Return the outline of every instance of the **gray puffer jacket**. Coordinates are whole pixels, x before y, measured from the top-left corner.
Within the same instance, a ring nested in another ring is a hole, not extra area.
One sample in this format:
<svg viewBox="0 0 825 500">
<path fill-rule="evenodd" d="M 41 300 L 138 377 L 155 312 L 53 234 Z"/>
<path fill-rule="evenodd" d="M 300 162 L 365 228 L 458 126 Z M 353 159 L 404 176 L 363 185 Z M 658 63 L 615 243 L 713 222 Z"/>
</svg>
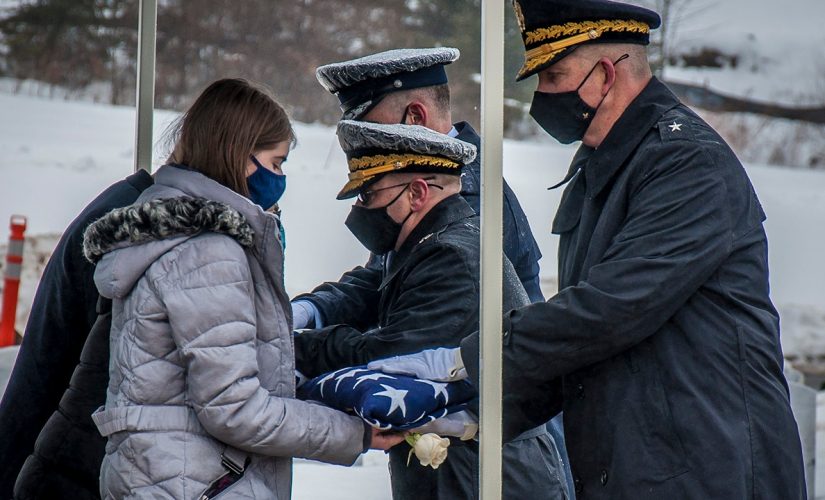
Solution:
<svg viewBox="0 0 825 500">
<path fill-rule="evenodd" d="M 295 381 L 290 306 L 283 284 L 283 255 L 278 236 L 278 220 L 244 198 L 193 170 L 167 165 L 156 172 L 155 185 L 145 191 L 133 206 L 111 212 L 89 227 L 84 244 L 85 256 L 97 264 L 95 280 L 101 295 L 113 299 L 110 374 L 106 405 L 92 416 L 108 443 L 101 473 L 102 498 L 199 498 L 211 482 L 228 472 L 221 462 L 222 453 L 251 459 L 242 478 L 221 497 L 287 500 L 291 495 L 291 457 L 302 457 L 339 464 L 352 464 L 363 449 L 364 428 L 361 420 L 321 406 L 294 399 Z"/>
</svg>

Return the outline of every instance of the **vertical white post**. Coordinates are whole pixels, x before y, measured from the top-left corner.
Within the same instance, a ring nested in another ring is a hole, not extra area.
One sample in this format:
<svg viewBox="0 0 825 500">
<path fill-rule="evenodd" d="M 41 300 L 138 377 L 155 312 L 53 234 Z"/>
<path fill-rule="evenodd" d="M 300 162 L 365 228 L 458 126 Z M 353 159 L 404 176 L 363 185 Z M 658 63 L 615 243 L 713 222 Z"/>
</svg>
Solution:
<svg viewBox="0 0 825 500">
<path fill-rule="evenodd" d="M 480 400 L 480 495 L 483 500 L 500 500 L 502 496 L 502 289 L 503 180 L 502 173 L 504 43 L 504 0 L 482 0 L 481 126 L 482 148 L 481 237 L 481 297 Z"/>
<path fill-rule="evenodd" d="M 135 173 L 141 168 L 150 172 L 152 167 L 153 117 L 155 78 L 156 41 L 157 23 L 157 6 L 158 0 L 139 0 L 139 7 L 136 100 L 135 159 L 134 169 Z"/>
</svg>

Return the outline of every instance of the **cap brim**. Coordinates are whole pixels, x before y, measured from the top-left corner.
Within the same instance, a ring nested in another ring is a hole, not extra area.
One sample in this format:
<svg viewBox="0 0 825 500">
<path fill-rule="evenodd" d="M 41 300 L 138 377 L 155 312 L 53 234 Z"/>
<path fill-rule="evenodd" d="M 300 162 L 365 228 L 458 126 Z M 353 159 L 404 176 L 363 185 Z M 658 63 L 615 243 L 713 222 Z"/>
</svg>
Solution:
<svg viewBox="0 0 825 500">
<path fill-rule="evenodd" d="M 341 120 L 352 120 L 359 121 L 383 100 L 383 99 L 392 92 L 386 92 L 384 93 L 373 96 L 371 100 L 366 101 L 351 108 L 343 113 Z"/>
<path fill-rule="evenodd" d="M 359 121 L 377 105 L 379 100 L 373 100 L 354 107 L 344 112 L 340 120 L 352 120 Z"/>
<path fill-rule="evenodd" d="M 339 192 L 335 199 L 339 200 L 350 199 L 355 197 L 361 189 L 363 189 L 377 182 L 384 174 L 377 174 L 379 175 L 372 176 L 365 179 L 349 180 Z"/>
<path fill-rule="evenodd" d="M 354 198 L 356 196 L 359 189 L 364 184 L 363 179 L 359 181 L 348 181 L 340 191 L 336 197 L 337 200 L 342 200 Z"/>
<path fill-rule="evenodd" d="M 560 52 L 551 56 L 536 66 L 528 65 L 527 60 L 518 72 L 515 80 L 518 82 L 538 73 L 547 68 L 553 65 L 571 53 L 578 45 L 570 47 L 564 49 Z"/>
</svg>

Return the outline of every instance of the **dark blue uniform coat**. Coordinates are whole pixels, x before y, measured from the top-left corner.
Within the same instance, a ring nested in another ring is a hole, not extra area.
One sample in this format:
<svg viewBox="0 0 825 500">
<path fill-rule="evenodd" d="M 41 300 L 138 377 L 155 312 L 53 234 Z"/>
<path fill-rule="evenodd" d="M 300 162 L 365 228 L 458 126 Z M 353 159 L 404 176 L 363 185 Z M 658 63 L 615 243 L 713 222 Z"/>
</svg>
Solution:
<svg viewBox="0 0 825 500">
<path fill-rule="evenodd" d="M 97 317 L 96 307 L 98 295 L 93 279 L 94 266 L 82 255 L 83 230 L 93 221 L 113 209 L 132 204 L 141 192 L 153 182 L 151 177 L 146 171 L 140 171 L 110 187 L 89 204 L 67 229 L 54 251 L 45 269 L 36 293 L 20 350 L 0 407 L 0 457 L 4 458 L 0 471 L 0 499 L 11 498 L 15 481 L 25 459 L 33 452 L 35 441 L 44 424 L 56 409 L 78 361 L 85 341 Z M 72 420 L 68 424 L 77 426 L 78 434 L 51 433 L 47 439 L 63 440 L 40 445 L 65 452 L 61 456 L 33 457 L 29 467 L 32 478 L 26 478 L 26 484 L 38 486 L 37 495 L 27 489 L 18 493 L 21 498 L 59 497 L 56 492 L 64 493 L 66 498 L 98 497 L 97 473 L 104 453 L 105 439 L 100 436 L 88 415 L 84 422 Z M 98 387 L 87 388 L 91 393 L 99 390 L 101 405 L 105 400 L 106 380 Z M 58 463 L 49 460 L 67 459 Z"/>
<path fill-rule="evenodd" d="M 533 304 L 505 314 L 505 425 L 508 436 L 544 421 L 563 408 L 566 439 L 579 499 L 801 499 L 806 497 L 800 443 L 784 376 L 777 314 L 769 297 L 767 243 L 762 223 L 765 217 L 744 169 L 723 139 L 654 78 L 622 115 L 598 149 L 580 148 L 570 172 L 580 171 L 565 190 L 552 230 L 560 236 L 559 261 L 560 292 L 545 303 Z M 465 356 L 474 360 L 472 337 L 462 344 Z"/>
<path fill-rule="evenodd" d="M 503 195 L 503 248 L 505 254 L 513 265 L 531 301 L 536 302 L 545 300 L 540 288 L 538 260 L 542 257 L 530 227 L 526 216 L 515 194 L 504 180 Z M 468 122 L 459 122 L 454 125 L 459 134 L 456 138 L 476 146 L 478 153 L 474 161 L 464 167 L 461 178 L 462 184 L 461 194 L 476 213 L 480 215 L 481 189 L 481 139 Z"/>
</svg>

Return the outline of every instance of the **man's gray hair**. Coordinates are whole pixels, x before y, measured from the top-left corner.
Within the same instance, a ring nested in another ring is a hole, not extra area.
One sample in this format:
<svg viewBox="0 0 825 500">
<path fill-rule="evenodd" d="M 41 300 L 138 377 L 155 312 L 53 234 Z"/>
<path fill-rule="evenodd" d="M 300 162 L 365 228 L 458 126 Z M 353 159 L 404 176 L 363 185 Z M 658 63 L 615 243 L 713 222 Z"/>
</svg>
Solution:
<svg viewBox="0 0 825 500">
<path fill-rule="evenodd" d="M 391 106 L 400 106 L 411 100 L 418 99 L 432 104 L 434 111 L 442 114 L 450 111 L 450 91 L 449 84 L 425 87 L 395 92 L 388 95 L 385 99 L 392 103 Z"/>
</svg>

